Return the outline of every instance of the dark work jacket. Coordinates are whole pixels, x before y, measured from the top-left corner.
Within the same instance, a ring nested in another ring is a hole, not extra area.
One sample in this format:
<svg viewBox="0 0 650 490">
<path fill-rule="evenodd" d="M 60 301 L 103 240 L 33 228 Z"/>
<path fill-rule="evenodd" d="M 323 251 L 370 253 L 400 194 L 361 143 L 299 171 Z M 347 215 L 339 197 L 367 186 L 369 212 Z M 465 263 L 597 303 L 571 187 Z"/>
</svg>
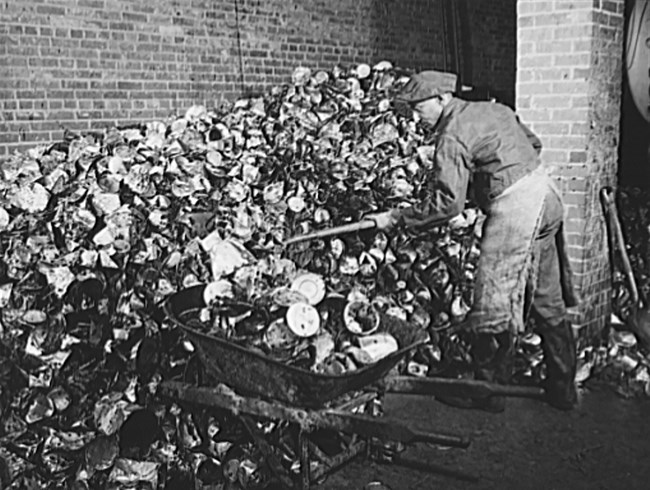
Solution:
<svg viewBox="0 0 650 490">
<path fill-rule="evenodd" d="M 396 221 L 403 226 L 428 226 L 440 224 L 461 212 L 468 196 L 468 189 L 471 181 L 475 201 L 485 212 L 489 207 L 489 203 L 511 185 L 540 165 L 538 155 L 541 150 L 541 141 L 526 127 L 520 123 L 515 113 L 506 105 L 490 102 L 470 102 L 454 98 L 444 108 L 435 130 L 437 135 L 432 174 L 427 179 L 423 198 L 413 206 L 396 211 Z"/>
</svg>

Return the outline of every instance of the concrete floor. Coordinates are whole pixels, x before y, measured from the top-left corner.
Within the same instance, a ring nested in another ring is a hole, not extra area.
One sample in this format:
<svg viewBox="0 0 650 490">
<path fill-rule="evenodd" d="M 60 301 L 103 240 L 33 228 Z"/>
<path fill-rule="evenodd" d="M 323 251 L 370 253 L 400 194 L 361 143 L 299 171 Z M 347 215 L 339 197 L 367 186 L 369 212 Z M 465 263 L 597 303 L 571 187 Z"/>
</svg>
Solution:
<svg viewBox="0 0 650 490">
<path fill-rule="evenodd" d="M 393 490 L 425 490 L 432 489 L 465 490 L 507 489 L 526 490 L 650 490 L 650 400 L 625 400 L 606 387 L 582 392 L 580 408 L 568 413 L 555 410 L 541 402 L 522 399 L 509 399 L 505 413 L 497 414 L 451 408 L 423 396 L 391 396 L 386 399 L 386 415 L 409 421 L 414 428 L 452 432 L 469 435 L 473 441 L 468 449 L 450 449 L 421 444 L 412 445 L 404 454 L 411 458 L 430 462 L 477 476 L 479 482 L 468 482 L 449 477 L 366 460 L 356 460 L 332 475 L 316 489 L 321 490 L 362 490 L 370 482 L 379 481 Z"/>
</svg>

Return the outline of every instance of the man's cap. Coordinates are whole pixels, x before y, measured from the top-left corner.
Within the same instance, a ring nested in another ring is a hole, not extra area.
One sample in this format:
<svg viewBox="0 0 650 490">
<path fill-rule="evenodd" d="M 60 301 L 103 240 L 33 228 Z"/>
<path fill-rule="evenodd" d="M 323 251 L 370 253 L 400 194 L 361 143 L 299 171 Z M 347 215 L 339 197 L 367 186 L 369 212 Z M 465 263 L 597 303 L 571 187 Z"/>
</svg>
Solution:
<svg viewBox="0 0 650 490">
<path fill-rule="evenodd" d="M 453 73 L 428 70 L 413 75 L 401 91 L 397 97 L 398 100 L 409 103 L 416 103 L 449 92 L 456 92 L 457 75 Z"/>
</svg>

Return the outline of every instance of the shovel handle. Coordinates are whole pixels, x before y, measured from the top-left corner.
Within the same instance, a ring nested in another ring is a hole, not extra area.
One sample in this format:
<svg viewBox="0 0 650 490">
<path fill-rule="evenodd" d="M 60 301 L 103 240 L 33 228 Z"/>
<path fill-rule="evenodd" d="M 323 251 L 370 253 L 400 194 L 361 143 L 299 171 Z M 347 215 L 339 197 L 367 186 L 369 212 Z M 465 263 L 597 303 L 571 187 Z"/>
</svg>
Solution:
<svg viewBox="0 0 650 490">
<path fill-rule="evenodd" d="M 340 226 L 330 228 L 296 236 L 288 239 L 284 242 L 284 246 L 305 241 L 350 233 L 366 230 L 368 230 L 376 228 L 376 222 L 370 219 L 366 219 L 358 222 Z"/>
<path fill-rule="evenodd" d="M 611 232 L 616 243 L 615 244 L 619 250 L 623 271 L 625 273 L 632 298 L 632 300 L 635 305 L 639 303 L 640 297 L 636 282 L 627 251 L 622 228 L 620 221 L 616 204 L 613 195 L 613 189 L 606 187 L 601 190 L 601 198 L 604 202 L 608 212 L 612 230 Z"/>
</svg>

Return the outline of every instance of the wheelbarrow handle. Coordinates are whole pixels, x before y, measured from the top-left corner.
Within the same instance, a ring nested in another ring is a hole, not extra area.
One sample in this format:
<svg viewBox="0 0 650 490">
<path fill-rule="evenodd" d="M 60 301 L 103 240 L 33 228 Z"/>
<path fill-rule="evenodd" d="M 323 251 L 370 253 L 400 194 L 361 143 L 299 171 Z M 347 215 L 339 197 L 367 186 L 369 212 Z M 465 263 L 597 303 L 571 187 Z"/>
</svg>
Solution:
<svg viewBox="0 0 650 490">
<path fill-rule="evenodd" d="M 467 436 L 413 429 L 400 421 L 384 417 L 374 417 L 335 410 L 326 410 L 312 414 L 312 422 L 315 427 L 328 428 L 347 433 L 354 433 L 383 440 L 397 441 L 407 444 L 419 442 L 431 443 L 460 448 L 467 448 L 471 443 Z"/>
<path fill-rule="evenodd" d="M 386 391 L 392 393 L 413 394 L 434 396 L 449 396 L 482 399 L 494 396 L 540 398 L 544 397 L 544 389 L 537 387 L 533 387 L 509 385 L 501 385 L 480 380 L 448 378 L 422 378 L 411 376 L 394 376 L 386 379 Z"/>
<path fill-rule="evenodd" d="M 467 437 L 443 433 L 437 433 L 414 430 L 399 421 L 380 417 L 372 417 L 334 409 L 306 410 L 286 406 L 278 402 L 269 402 L 258 399 L 242 397 L 224 387 L 218 388 L 196 387 L 173 381 L 164 381 L 158 385 L 157 393 L 162 396 L 204 406 L 224 408 L 238 414 L 244 414 L 288 421 L 296 424 L 308 431 L 318 428 L 335 430 L 351 434 L 357 434 L 367 437 L 374 437 L 384 440 L 392 440 L 405 443 L 420 442 L 429 442 L 454 447 L 466 448 L 471 443 Z"/>
<path fill-rule="evenodd" d="M 284 246 L 310 240 L 345 234 L 366 230 L 368 230 L 376 228 L 376 222 L 370 219 L 366 219 L 361 221 L 349 224 L 338 226 L 296 236 L 288 239 L 284 242 Z"/>
</svg>

